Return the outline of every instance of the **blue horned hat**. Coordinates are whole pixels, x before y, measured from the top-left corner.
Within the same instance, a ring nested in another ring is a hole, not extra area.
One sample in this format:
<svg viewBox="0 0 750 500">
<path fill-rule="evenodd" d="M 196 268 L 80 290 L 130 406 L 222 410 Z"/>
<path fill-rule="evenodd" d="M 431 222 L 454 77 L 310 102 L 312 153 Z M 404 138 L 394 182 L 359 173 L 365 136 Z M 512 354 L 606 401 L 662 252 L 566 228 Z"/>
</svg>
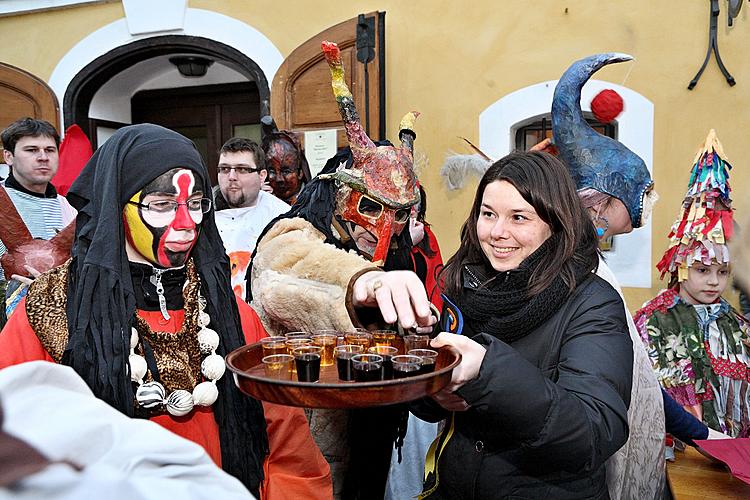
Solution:
<svg viewBox="0 0 750 500">
<path fill-rule="evenodd" d="M 637 155 L 621 143 L 598 133 L 589 126 L 584 117 L 580 106 L 581 90 L 592 74 L 605 65 L 633 60 L 630 55 L 617 53 L 605 53 L 591 56 L 573 63 L 561 77 L 555 89 L 552 106 L 552 121 L 554 141 L 562 160 L 566 163 L 578 189 L 592 188 L 616 198 L 623 202 L 628 211 L 633 228 L 641 227 L 644 222 L 644 203 L 646 195 L 653 186 L 653 182 L 644 161 Z"/>
</svg>

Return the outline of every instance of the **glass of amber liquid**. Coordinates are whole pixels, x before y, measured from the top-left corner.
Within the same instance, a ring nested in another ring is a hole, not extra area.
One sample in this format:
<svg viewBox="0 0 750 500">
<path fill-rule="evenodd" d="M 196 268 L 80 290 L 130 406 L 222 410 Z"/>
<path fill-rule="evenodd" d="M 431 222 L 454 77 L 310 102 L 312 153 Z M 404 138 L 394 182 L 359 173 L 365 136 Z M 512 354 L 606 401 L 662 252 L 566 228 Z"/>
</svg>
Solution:
<svg viewBox="0 0 750 500">
<path fill-rule="evenodd" d="M 350 345 L 361 345 L 364 351 L 369 348 L 371 344 L 372 340 L 372 336 L 369 332 L 359 331 L 354 332 L 347 332 L 344 336 L 345 344 Z"/>
<path fill-rule="evenodd" d="M 375 346 L 392 346 L 395 340 L 396 336 L 396 332 L 389 330 L 376 330 L 371 332 L 372 336 L 372 341 Z"/>
<path fill-rule="evenodd" d="M 266 377 L 281 380 L 291 380 L 292 367 L 294 363 L 294 357 L 287 354 L 274 354 L 262 358 Z"/>
<path fill-rule="evenodd" d="M 322 348 L 321 357 L 321 366 L 332 366 L 334 363 L 334 351 L 337 341 L 337 334 L 333 332 L 328 334 L 329 331 L 325 331 L 320 333 L 316 333 L 312 335 L 312 344 Z"/>
<path fill-rule="evenodd" d="M 270 337 L 262 338 L 260 342 L 261 342 L 262 352 L 264 357 L 276 354 L 287 354 L 286 341 L 286 337 L 280 336 L 274 336 Z"/>
</svg>

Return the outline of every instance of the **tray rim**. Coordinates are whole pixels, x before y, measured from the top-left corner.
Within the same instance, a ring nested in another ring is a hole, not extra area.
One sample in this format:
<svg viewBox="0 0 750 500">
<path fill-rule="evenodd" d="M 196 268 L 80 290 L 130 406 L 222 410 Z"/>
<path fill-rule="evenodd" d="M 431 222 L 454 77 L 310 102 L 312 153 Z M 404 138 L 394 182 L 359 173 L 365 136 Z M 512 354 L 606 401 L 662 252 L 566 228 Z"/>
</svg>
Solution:
<svg viewBox="0 0 750 500">
<path fill-rule="evenodd" d="M 402 385 L 410 385 L 416 381 L 422 381 L 438 377 L 454 369 L 462 360 L 462 354 L 452 346 L 448 345 L 438 348 L 445 349 L 452 353 L 455 359 L 448 365 L 432 372 L 401 379 L 397 379 L 363 382 L 321 383 L 320 381 L 314 382 L 303 382 L 292 380 L 281 380 L 252 375 L 234 365 L 234 360 L 247 350 L 257 348 L 261 343 L 257 342 L 252 344 L 248 344 L 232 351 L 225 358 L 226 365 L 235 376 L 264 384 L 304 389 L 323 390 L 338 389 L 351 390 Z"/>
</svg>

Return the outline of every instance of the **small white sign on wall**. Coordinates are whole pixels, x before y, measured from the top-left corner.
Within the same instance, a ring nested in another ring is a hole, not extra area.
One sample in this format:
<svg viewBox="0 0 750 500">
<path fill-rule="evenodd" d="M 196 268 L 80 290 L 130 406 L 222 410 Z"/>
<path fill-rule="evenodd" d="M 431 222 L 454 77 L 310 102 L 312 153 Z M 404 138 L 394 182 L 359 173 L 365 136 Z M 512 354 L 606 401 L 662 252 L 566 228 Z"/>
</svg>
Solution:
<svg viewBox="0 0 750 500">
<path fill-rule="evenodd" d="M 337 151 L 337 129 L 322 129 L 324 130 L 309 131 L 304 134 L 304 146 L 305 153 L 310 169 L 311 176 L 316 176 L 325 165 L 327 161 L 335 155 Z"/>
<path fill-rule="evenodd" d="M 184 25 L 187 6 L 187 0 L 122 0 L 129 31 L 131 35 L 138 35 L 158 32 L 182 30 Z"/>
</svg>

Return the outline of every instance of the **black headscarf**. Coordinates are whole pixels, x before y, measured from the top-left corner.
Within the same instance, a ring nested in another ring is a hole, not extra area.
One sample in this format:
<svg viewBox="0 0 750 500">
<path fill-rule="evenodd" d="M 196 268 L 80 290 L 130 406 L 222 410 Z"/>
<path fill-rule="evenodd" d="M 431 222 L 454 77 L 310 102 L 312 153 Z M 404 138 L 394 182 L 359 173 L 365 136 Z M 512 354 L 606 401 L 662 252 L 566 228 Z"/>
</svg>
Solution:
<svg viewBox="0 0 750 500">
<path fill-rule="evenodd" d="M 178 167 L 191 170 L 196 178 L 196 189 L 201 188 L 205 196 L 210 196 L 211 188 L 207 171 L 193 143 L 179 134 L 155 125 L 143 124 L 121 128 L 97 150 L 72 186 L 66 197 L 77 210 L 76 232 L 69 272 L 67 311 L 69 340 L 61 362 L 73 368 L 88 383 L 95 395 L 127 415 L 134 416 L 134 393 L 129 374 L 128 362 L 131 327 L 136 313 L 136 301 L 125 244 L 122 210 L 129 199 L 158 176 Z M 219 397 L 213 407 L 220 435 L 223 468 L 239 479 L 257 496 L 263 476 L 263 460 L 269 449 L 262 406 L 259 402 L 240 393 L 228 373 L 219 380 Z M 210 326 L 220 334 L 219 354 L 224 355 L 245 344 L 235 297 L 230 284 L 229 263 L 211 211 L 204 216 L 196 243 L 191 253 L 201 280 L 201 292 L 207 301 L 207 311 L 212 319 Z"/>
</svg>

